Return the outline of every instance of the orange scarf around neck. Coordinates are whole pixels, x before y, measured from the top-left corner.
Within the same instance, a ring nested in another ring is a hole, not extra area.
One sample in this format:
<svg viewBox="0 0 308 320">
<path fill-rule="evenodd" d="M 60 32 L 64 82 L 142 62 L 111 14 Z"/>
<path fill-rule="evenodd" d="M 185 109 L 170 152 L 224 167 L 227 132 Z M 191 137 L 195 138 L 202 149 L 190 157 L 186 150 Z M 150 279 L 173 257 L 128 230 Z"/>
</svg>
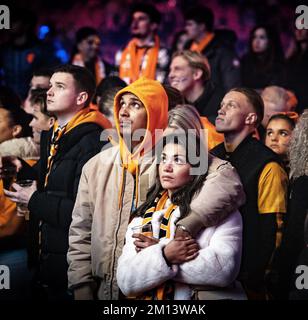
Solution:
<svg viewBox="0 0 308 320">
<path fill-rule="evenodd" d="M 207 45 L 211 42 L 214 37 L 214 33 L 207 33 L 202 39 L 199 43 L 195 42 L 193 42 L 190 48 L 190 50 L 199 52 L 200 53 L 205 49 Z"/>
<path fill-rule="evenodd" d="M 120 78 L 125 80 L 126 82 L 131 83 L 138 79 L 139 77 L 143 76 L 149 79 L 156 79 L 156 67 L 158 60 L 158 56 L 160 45 L 160 40 L 157 34 L 154 38 L 154 46 L 149 47 L 138 47 L 138 39 L 132 39 L 124 50 L 121 57 L 120 68 Z"/>
<path fill-rule="evenodd" d="M 105 78 L 106 76 L 106 74 L 105 67 L 102 61 L 98 58 L 96 58 L 95 65 L 95 76 L 96 84 L 99 84 L 101 80 Z M 82 66 L 80 67 L 85 67 L 85 64 L 81 54 L 75 54 L 72 60 L 72 64 L 75 65 Z"/>
</svg>

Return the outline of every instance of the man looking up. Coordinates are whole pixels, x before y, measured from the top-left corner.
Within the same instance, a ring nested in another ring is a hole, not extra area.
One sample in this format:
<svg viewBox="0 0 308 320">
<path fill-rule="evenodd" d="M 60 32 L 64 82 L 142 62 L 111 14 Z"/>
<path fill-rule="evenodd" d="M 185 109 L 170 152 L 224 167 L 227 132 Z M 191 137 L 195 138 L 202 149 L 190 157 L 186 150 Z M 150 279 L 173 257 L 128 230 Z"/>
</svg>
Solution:
<svg viewBox="0 0 308 320">
<path fill-rule="evenodd" d="M 62 300 L 67 298 L 67 262 L 66 257 L 68 246 L 68 232 L 71 222 L 72 212 L 83 165 L 101 149 L 104 143 L 100 141 L 100 135 L 103 129 L 110 127 L 109 121 L 104 118 L 98 111 L 92 110 L 89 106 L 95 90 L 95 83 L 94 79 L 88 70 L 82 67 L 70 65 L 64 65 L 55 70 L 50 80 L 50 87 L 47 93 L 47 110 L 58 118 L 55 124 L 49 131 L 43 131 L 40 143 L 41 157 L 36 166 L 38 184 L 28 188 L 23 188 L 14 183 L 13 186 L 16 192 L 5 191 L 6 195 L 14 201 L 27 205 L 30 211 L 30 232 L 32 236 L 29 257 L 31 265 L 37 268 L 36 282 L 48 299 Z M 23 162 L 19 175 L 29 175 Z"/>
<path fill-rule="evenodd" d="M 242 264 L 239 278 L 242 282 L 249 299 L 265 299 L 266 295 L 264 276 L 275 248 L 278 213 L 286 213 L 287 184 L 288 180 L 287 175 L 281 165 L 277 155 L 259 141 L 252 137 L 255 130 L 260 124 L 263 118 L 264 106 L 262 99 L 258 93 L 251 89 L 245 88 L 235 88 L 228 92 L 223 99 L 216 120 L 216 130 L 224 135 L 224 142 L 212 149 L 212 153 L 216 156 L 229 161 L 237 170 L 241 179 L 246 195 L 246 202 L 240 210 L 243 218 L 243 245 Z"/>
</svg>

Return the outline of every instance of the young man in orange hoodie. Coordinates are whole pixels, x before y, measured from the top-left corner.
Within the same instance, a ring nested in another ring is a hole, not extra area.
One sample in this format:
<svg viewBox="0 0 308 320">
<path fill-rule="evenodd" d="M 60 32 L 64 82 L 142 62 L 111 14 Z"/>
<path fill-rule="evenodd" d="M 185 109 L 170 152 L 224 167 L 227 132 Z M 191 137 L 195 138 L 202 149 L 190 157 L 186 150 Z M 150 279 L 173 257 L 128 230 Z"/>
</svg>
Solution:
<svg viewBox="0 0 308 320">
<path fill-rule="evenodd" d="M 89 71 L 82 67 L 69 65 L 64 65 L 55 70 L 50 80 L 50 87 L 47 93 L 47 110 L 57 116 L 55 124 L 48 132 L 43 130 L 41 138 L 41 158 L 36 165 L 38 185 L 34 184 L 28 189 L 12 184 L 16 192 L 5 191 L 6 195 L 14 201 L 27 205 L 30 212 L 30 232 L 31 242 L 29 256 L 29 263 L 36 268 L 36 281 L 48 299 L 64 300 L 70 298 L 67 294 L 67 266 L 66 256 L 68 248 L 68 234 L 74 204 L 82 168 L 87 161 L 101 150 L 104 144 L 100 139 L 102 130 L 111 127 L 109 121 L 101 114 L 89 106 L 95 90 L 95 81 Z M 22 168 L 19 172 L 19 176 L 30 177 L 34 175 L 24 163 L 19 163 Z"/>
</svg>

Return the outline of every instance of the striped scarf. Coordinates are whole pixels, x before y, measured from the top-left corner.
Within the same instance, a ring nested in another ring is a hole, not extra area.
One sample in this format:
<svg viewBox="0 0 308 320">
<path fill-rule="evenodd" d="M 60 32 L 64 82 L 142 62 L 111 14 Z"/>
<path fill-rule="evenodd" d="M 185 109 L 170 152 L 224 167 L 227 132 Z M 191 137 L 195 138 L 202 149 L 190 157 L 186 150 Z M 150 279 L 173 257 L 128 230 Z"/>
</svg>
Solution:
<svg viewBox="0 0 308 320">
<path fill-rule="evenodd" d="M 144 293 L 136 299 L 147 300 L 173 300 L 174 296 L 174 282 L 170 280 L 164 283 L 158 287 L 148 291 Z M 163 210 L 165 206 L 168 199 L 168 192 L 165 190 L 156 198 L 152 206 L 148 209 L 144 215 L 142 224 L 144 225 L 150 223 L 151 223 L 154 212 L 158 211 Z M 171 218 L 173 211 L 179 206 L 172 204 L 166 209 L 160 225 L 159 235 L 159 239 L 164 238 L 171 238 L 170 229 Z"/>
<path fill-rule="evenodd" d="M 57 153 L 59 146 L 59 141 L 62 136 L 65 132 L 66 130 L 66 126 L 65 126 L 62 128 L 56 123 L 53 129 L 53 135 L 51 141 L 48 159 L 47 162 L 47 173 L 45 177 L 45 182 L 44 186 L 46 187 L 51 170 L 52 165 L 55 157 Z"/>
</svg>

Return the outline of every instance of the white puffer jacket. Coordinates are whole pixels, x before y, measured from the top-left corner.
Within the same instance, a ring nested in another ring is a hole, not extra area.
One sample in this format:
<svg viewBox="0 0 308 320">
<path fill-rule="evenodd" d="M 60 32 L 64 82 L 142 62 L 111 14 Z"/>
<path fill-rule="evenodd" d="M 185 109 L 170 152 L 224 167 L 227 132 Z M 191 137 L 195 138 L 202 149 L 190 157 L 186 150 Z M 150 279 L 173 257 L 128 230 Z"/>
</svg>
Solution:
<svg viewBox="0 0 308 320">
<path fill-rule="evenodd" d="M 122 254 L 118 260 L 117 279 L 118 285 L 123 293 L 127 296 L 136 296 L 148 290 L 156 287 L 168 280 L 173 278 L 176 283 L 174 300 L 186 300 L 191 299 L 192 292 L 191 285 L 204 285 L 220 287 L 224 287 L 229 285 L 234 281 L 238 274 L 241 260 L 242 244 L 242 219 L 239 212 L 235 211 L 217 226 L 204 229 L 197 235 L 197 241 L 200 247 L 199 255 L 195 259 L 180 265 L 176 265 L 168 266 L 163 256 L 162 251 L 164 247 L 171 239 L 161 239 L 159 243 L 142 250 L 138 253 L 136 252 L 131 228 L 142 223 L 142 218 L 138 217 L 133 219 L 128 228 L 126 236 L 126 242 Z M 152 221 L 154 237 L 157 237 L 159 230 L 159 223 L 165 210 L 154 212 Z M 171 225 L 175 225 L 176 221 L 180 218 L 180 212 L 177 208 L 172 215 Z M 171 233 L 173 239 L 175 227 L 171 227 Z"/>
</svg>

